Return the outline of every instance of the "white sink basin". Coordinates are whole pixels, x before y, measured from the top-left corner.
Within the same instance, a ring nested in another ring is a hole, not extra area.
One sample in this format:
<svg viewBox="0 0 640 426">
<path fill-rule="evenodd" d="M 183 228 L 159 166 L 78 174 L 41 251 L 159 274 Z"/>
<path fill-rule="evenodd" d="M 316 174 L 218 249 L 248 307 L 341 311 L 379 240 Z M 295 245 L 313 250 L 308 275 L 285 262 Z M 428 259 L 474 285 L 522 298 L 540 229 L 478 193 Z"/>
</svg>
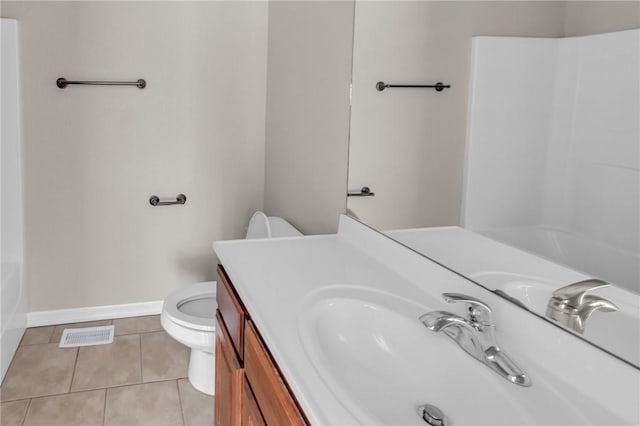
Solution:
<svg viewBox="0 0 640 426">
<path fill-rule="evenodd" d="M 441 302 L 427 301 L 435 306 L 424 306 L 385 292 L 350 286 L 333 286 L 313 291 L 301 305 L 298 314 L 299 336 L 308 358 L 333 394 L 361 424 L 400 425 L 426 425 L 416 412 L 421 404 L 431 404 L 442 410 L 450 425 L 563 425 L 618 424 L 624 422 L 599 404 L 590 400 L 563 382 L 561 377 L 551 375 L 532 360 L 518 356 L 508 347 L 503 347 L 532 379 L 532 387 L 525 388 L 510 383 L 467 354 L 444 334 L 431 332 L 417 319 L 421 314 L 444 307 Z"/>
</svg>

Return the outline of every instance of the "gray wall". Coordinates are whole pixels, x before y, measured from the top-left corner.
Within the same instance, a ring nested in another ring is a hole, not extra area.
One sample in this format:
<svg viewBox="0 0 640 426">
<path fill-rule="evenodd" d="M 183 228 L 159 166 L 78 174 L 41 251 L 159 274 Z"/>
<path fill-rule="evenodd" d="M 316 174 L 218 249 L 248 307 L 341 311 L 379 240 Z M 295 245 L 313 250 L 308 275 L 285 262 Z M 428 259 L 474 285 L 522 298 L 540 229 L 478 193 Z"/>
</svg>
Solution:
<svg viewBox="0 0 640 426">
<path fill-rule="evenodd" d="M 640 28 L 640 1 L 634 0 L 630 1 L 571 1 L 565 2 L 566 6 L 565 17 L 565 36 L 577 36 L 632 29 Z"/>
<path fill-rule="evenodd" d="M 372 226 L 383 229 L 451 225 L 458 224 L 461 207 L 470 69 L 471 39 L 473 35 L 532 36 L 560 37 L 564 30 L 564 4 L 560 2 L 516 1 L 458 1 L 392 2 L 358 1 L 356 5 L 352 113 L 350 146 L 349 187 L 357 188 L 367 184 L 376 193 L 376 197 L 348 198 L 348 209 Z M 379 79 L 398 84 L 447 82 L 453 87 L 440 93 L 423 89 L 393 89 L 377 92 L 374 86 Z"/>
<path fill-rule="evenodd" d="M 27 276 L 30 293 L 30 311 L 163 300 L 169 292 L 183 285 L 215 277 L 215 260 L 211 241 L 241 237 L 252 211 L 263 207 L 264 175 L 264 129 L 266 81 L 267 3 L 255 2 L 2 2 L 2 17 L 18 18 L 23 102 Z M 60 75 L 72 79 L 146 79 L 149 86 L 145 90 L 129 87 L 71 87 L 61 90 L 54 85 Z M 182 191 L 189 197 L 186 206 L 155 207 L 148 205 L 149 196 L 173 197 Z"/>
<path fill-rule="evenodd" d="M 348 151 L 353 1 L 326 2 L 2 2 L 2 16 L 19 19 L 23 109 L 27 270 L 31 311 L 160 300 L 177 287 L 215 276 L 211 241 L 243 237 L 248 218 L 257 208 L 286 218 L 306 233 L 335 232 L 338 214 L 345 211 Z M 509 6 L 498 1 L 491 12 L 464 3 L 446 2 L 431 5 L 428 46 L 435 59 L 426 61 L 423 76 L 440 75 L 455 82 L 460 94 L 430 107 L 438 118 L 429 133 L 435 178 L 443 190 L 430 203 L 443 203 L 434 223 L 455 222 L 461 171 L 466 104 L 467 36 L 474 32 L 540 35 L 572 35 L 638 27 L 638 2 L 575 2 Z M 85 87 L 55 88 L 54 81 L 58 78 L 148 79 L 148 89 Z M 151 194 L 169 197 L 184 191 L 189 201 L 182 207 L 151 208 L 146 201 Z M 390 39 L 399 39 L 411 29 L 401 27 Z M 381 56 L 381 60 L 394 64 L 397 58 Z"/>
<path fill-rule="evenodd" d="M 351 47 L 353 19 L 353 3 L 349 1 L 289 1 L 270 1 L 269 6 L 268 79 L 267 98 L 265 177 L 265 209 L 268 214 L 282 216 L 306 234 L 329 233 L 337 231 L 338 214 L 345 212 L 349 126 L 349 88 L 351 76 Z"/>
</svg>

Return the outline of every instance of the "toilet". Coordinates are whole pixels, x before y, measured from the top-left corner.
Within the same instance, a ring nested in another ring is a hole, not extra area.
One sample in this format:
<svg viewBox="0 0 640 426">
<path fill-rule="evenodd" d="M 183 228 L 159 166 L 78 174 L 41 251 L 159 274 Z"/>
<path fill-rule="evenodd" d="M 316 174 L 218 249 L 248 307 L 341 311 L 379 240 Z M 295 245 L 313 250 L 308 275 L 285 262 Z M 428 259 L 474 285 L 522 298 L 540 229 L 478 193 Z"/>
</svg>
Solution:
<svg viewBox="0 0 640 426">
<path fill-rule="evenodd" d="M 215 344 L 216 336 L 215 315 L 217 307 L 216 296 L 216 281 L 210 281 L 190 285 L 172 292 L 164 301 L 161 316 L 161 323 L 166 332 L 173 338 L 184 345 L 191 348 L 188 370 L 188 379 L 194 388 L 208 395 L 213 395 L 215 387 Z M 302 236 L 303 234 L 285 220 L 279 217 L 270 217 L 259 211 L 252 216 L 247 229 L 246 239 Z"/>
</svg>

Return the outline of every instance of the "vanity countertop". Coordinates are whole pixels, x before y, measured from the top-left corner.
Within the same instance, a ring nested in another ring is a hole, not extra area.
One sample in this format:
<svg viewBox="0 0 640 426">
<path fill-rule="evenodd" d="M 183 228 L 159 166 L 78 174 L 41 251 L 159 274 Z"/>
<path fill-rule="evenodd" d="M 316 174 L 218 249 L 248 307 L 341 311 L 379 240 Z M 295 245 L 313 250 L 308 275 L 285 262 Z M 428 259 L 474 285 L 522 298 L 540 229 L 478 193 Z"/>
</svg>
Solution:
<svg viewBox="0 0 640 426">
<path fill-rule="evenodd" d="M 464 293 L 485 301 L 493 308 L 498 340 L 515 360 L 524 359 L 533 352 L 539 352 L 528 368 L 535 371 L 561 370 L 565 380 L 570 377 L 571 386 L 581 390 L 577 398 L 599 401 L 616 416 L 615 421 L 630 424 L 639 420 L 637 401 L 640 394 L 638 371 L 584 342 L 517 308 L 504 300 L 352 219 L 341 216 L 339 233 L 333 235 L 264 239 L 224 241 L 214 243 L 214 249 L 256 326 L 310 422 L 315 425 L 334 424 L 346 425 L 364 423 L 361 413 L 367 408 L 359 406 L 332 386 L 333 381 L 315 366 L 301 341 L 309 338 L 300 322 L 316 296 L 326 289 L 366 289 L 389 298 L 400 297 L 419 312 L 437 309 L 459 309 L 445 303 L 439 295 L 444 292 Z M 509 392 L 528 392 L 531 398 L 536 398 L 534 388 L 541 378 L 532 373 L 534 387 L 518 389 L 466 355 L 472 368 L 476 369 L 484 380 L 497 382 Z M 456 354 L 463 351 L 443 336 L 439 341 Z M 536 424 L 532 419 L 524 415 L 522 424 Z M 573 353 L 581 353 L 581 362 L 577 362 Z M 417 424 L 424 424 L 413 412 Z M 424 360 L 428 364 L 429 354 L 424 353 Z M 542 332 L 532 334 L 533 328 Z M 420 365 L 409 367 L 419 369 Z"/>
</svg>

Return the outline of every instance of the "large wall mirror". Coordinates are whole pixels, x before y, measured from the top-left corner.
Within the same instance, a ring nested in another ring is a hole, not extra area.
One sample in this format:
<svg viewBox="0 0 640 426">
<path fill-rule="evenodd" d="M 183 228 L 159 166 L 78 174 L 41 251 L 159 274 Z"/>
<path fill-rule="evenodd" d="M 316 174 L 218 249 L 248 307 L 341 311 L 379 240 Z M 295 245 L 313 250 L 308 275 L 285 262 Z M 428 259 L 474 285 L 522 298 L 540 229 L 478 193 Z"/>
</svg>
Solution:
<svg viewBox="0 0 640 426">
<path fill-rule="evenodd" d="M 640 2 L 605 2 L 471 1 L 374 2 L 357 0 L 355 6 L 351 120 L 347 209 L 351 215 L 426 256 L 458 272 L 516 304 L 640 368 L 640 28 Z M 440 84 L 451 87 L 403 87 Z"/>
</svg>

